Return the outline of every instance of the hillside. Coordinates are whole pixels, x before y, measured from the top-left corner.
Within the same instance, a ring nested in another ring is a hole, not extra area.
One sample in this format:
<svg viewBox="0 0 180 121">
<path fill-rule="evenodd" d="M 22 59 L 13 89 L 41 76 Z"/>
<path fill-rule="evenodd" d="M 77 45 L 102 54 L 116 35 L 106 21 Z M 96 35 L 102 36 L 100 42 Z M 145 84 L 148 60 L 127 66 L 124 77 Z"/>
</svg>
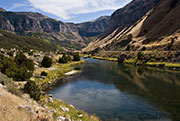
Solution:
<svg viewBox="0 0 180 121">
<path fill-rule="evenodd" d="M 117 28 L 110 34 L 104 38 L 102 39 L 98 39 L 95 41 L 89 44 L 87 48 L 83 50 L 92 50 L 99 47 L 106 49 L 104 50 L 119 51 L 136 51 L 143 50 L 141 51 L 148 50 L 150 51 L 155 50 L 168 51 L 173 50 L 175 51 L 180 50 L 180 39 L 179 41 L 180 32 L 179 34 L 180 29 L 180 25 L 179 21 L 180 15 L 180 1 L 178 0 L 161 0 L 160 3 L 155 6 L 140 19 L 130 27 L 126 26 L 126 28 L 122 29 L 121 26 Z"/>
<path fill-rule="evenodd" d="M 5 11 L 5 10 L 1 8 L 0 13 L 0 29 L 1 29 L 9 31 L 14 32 L 20 35 L 35 36 L 42 39 L 47 39 L 51 41 L 61 42 L 60 43 L 61 45 L 69 49 L 79 49 L 86 46 L 88 38 L 86 37 L 93 37 L 97 36 L 103 32 L 108 28 L 108 17 L 104 17 L 103 19 L 98 19 L 92 22 L 87 22 L 79 24 L 68 23 L 64 23 L 60 21 L 50 18 L 39 13 L 27 12 L 13 12 Z"/>
<path fill-rule="evenodd" d="M 108 38 L 108 36 L 111 36 L 111 38 L 122 31 L 125 28 L 130 26 L 134 24 L 150 10 L 154 6 L 158 3 L 159 3 L 160 0 L 134 0 L 128 4 L 124 7 L 117 10 L 111 15 L 110 20 L 110 25 L 107 31 L 105 32 L 99 37 L 90 44 L 88 46 L 85 50 L 92 50 L 96 48 L 97 47 L 102 46 L 102 41 L 103 43 L 104 39 Z M 106 40 L 105 43 L 110 43 L 111 41 Z M 114 35 L 113 36 L 110 34 L 114 33 Z"/>
<path fill-rule="evenodd" d="M 43 39 L 38 39 L 34 37 L 21 36 L 17 35 L 14 33 L 7 32 L 3 30 L 0 29 L 0 48 L 8 49 L 15 48 L 26 51 L 28 51 L 32 49 L 43 51 L 55 51 L 56 49 L 55 43 L 51 43 L 47 41 L 41 40 Z M 44 48 L 45 47 L 47 48 Z"/>
<path fill-rule="evenodd" d="M 110 17 L 108 16 L 103 16 L 96 19 L 91 21 L 78 24 L 75 25 L 80 35 L 84 37 L 88 37 L 97 36 L 106 31 L 109 27 L 109 23 Z"/>
</svg>

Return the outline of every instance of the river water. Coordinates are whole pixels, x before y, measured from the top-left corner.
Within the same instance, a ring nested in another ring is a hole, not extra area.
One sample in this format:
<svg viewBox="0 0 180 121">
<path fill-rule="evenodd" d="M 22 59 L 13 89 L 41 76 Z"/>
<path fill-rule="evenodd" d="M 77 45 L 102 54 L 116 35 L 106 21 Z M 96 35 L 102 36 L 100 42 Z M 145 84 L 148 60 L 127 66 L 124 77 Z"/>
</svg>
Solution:
<svg viewBox="0 0 180 121">
<path fill-rule="evenodd" d="M 93 59 L 85 58 L 86 63 L 81 66 L 81 72 L 79 76 L 69 82 L 62 83 L 55 88 L 50 92 L 53 96 L 73 105 L 78 109 L 82 110 L 91 114 L 94 114 L 104 121 L 180 121 L 180 73 L 173 72 L 169 72 L 152 68 L 148 68 L 138 67 L 131 66 L 108 61 Z"/>
</svg>

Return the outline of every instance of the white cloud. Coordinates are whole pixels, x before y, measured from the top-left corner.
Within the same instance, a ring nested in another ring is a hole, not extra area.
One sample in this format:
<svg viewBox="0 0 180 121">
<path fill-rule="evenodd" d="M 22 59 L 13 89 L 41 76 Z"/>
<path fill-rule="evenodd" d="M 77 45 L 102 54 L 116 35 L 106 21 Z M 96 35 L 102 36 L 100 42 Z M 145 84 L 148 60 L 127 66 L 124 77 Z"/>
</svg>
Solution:
<svg viewBox="0 0 180 121">
<path fill-rule="evenodd" d="M 32 5 L 35 8 L 40 10 L 54 15 L 60 18 L 62 18 L 66 20 L 72 18 L 72 16 L 79 14 L 89 13 L 96 12 L 103 10 L 110 10 L 119 8 L 123 6 L 128 2 L 131 0 L 28 0 Z"/>
<path fill-rule="evenodd" d="M 15 5 L 14 3 L 10 9 L 9 7 L 9 10 L 13 10 L 21 7 L 26 7 L 27 5 L 28 4 L 20 3 L 15 3 Z"/>
</svg>

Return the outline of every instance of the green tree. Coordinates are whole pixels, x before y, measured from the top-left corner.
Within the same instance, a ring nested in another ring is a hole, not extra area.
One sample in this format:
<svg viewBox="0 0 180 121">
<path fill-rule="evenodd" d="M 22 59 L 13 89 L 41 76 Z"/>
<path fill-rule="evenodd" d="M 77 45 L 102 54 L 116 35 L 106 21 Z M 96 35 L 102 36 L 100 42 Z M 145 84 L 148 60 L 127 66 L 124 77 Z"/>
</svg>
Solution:
<svg viewBox="0 0 180 121">
<path fill-rule="evenodd" d="M 137 55 L 137 59 L 139 60 L 143 60 L 144 58 L 144 56 L 142 52 L 138 52 Z"/>
<path fill-rule="evenodd" d="M 37 101 L 41 100 L 40 99 L 41 93 L 39 88 L 34 81 L 28 80 L 24 87 L 24 92 L 30 95 L 30 97 Z"/>
<path fill-rule="evenodd" d="M 42 66 L 47 68 L 51 67 L 52 63 L 52 59 L 50 57 L 46 56 L 45 55 L 41 63 Z"/>
<path fill-rule="evenodd" d="M 79 53 L 77 53 L 73 55 L 73 61 L 80 61 L 80 57 Z"/>
<path fill-rule="evenodd" d="M 68 61 L 69 60 L 67 55 L 65 54 L 63 54 L 63 56 L 59 58 L 59 63 L 67 63 Z"/>
<path fill-rule="evenodd" d="M 23 53 L 20 53 L 16 55 L 15 60 L 16 64 L 20 67 L 24 66 L 30 71 L 34 71 L 34 65 L 33 61 L 27 58 Z"/>
<path fill-rule="evenodd" d="M 28 79 L 32 76 L 34 68 L 34 63 L 30 60 L 26 58 L 23 54 L 19 54 L 15 57 L 15 59 L 12 58 L 8 58 L 2 55 L 0 55 L 0 71 L 5 74 L 9 77 L 11 77 L 15 80 L 20 81 L 18 80 L 22 81 Z"/>
<path fill-rule="evenodd" d="M 43 71 L 42 73 L 41 71 L 41 76 L 47 76 L 49 74 L 47 72 Z"/>
</svg>

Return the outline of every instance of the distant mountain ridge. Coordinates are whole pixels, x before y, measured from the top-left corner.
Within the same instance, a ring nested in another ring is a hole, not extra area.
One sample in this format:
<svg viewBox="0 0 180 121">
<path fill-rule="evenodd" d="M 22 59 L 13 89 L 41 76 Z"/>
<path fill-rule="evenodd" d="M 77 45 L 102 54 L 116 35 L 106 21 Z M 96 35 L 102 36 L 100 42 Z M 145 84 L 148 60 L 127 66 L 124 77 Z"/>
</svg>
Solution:
<svg viewBox="0 0 180 121">
<path fill-rule="evenodd" d="M 2 8 L 0 8 L 0 12 L 1 11 L 5 12 L 6 10 Z"/>
<path fill-rule="evenodd" d="M 85 22 L 80 24 L 66 23 L 50 18 L 39 13 L 27 12 L 13 12 L 5 11 L 5 10 L 1 8 L 0 11 L 0 29 L 1 29 L 17 33 L 21 35 L 30 35 L 34 36 L 38 35 L 38 37 L 39 37 L 53 41 L 60 41 L 62 44 L 62 46 L 69 46 L 69 50 L 73 46 L 77 46 L 74 48 L 79 48 L 84 47 L 86 46 L 85 39 L 89 39 L 86 37 L 95 37 L 107 30 L 109 26 L 109 17 L 102 17 L 96 20 L 89 22 Z"/>
</svg>

